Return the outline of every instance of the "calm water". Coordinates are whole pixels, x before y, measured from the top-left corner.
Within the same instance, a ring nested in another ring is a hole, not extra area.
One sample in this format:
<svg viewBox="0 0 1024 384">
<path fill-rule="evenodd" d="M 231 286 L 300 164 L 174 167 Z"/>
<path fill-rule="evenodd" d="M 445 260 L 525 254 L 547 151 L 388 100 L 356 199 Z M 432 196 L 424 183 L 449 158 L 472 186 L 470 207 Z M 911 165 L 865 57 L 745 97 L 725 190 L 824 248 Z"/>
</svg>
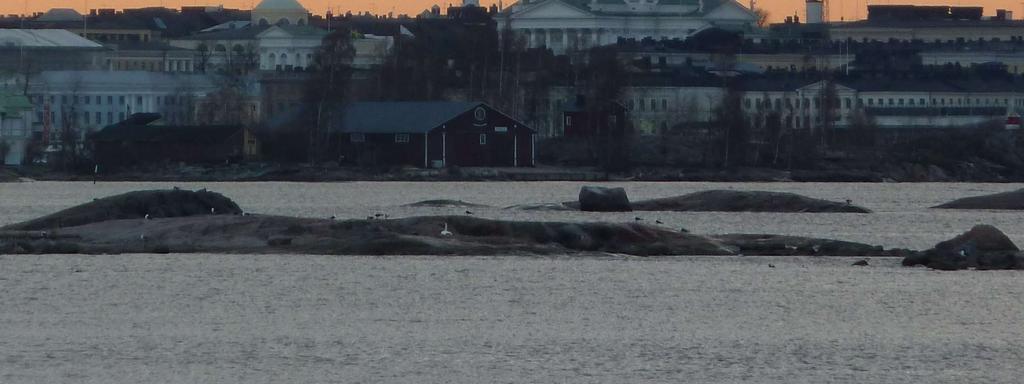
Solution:
<svg viewBox="0 0 1024 384">
<path fill-rule="evenodd" d="M 874 259 L 870 268 L 849 267 L 851 260 L 835 258 L 513 258 L 341 257 L 252 255 L 0 256 L 0 383 L 855 383 L 1019 383 L 1024 370 L 1024 275 L 1018 272 L 938 272 L 898 267 L 898 259 Z M 996 224 L 1020 243 L 1024 240 L 1020 214 L 1009 212 L 942 212 L 925 208 L 956 197 L 1016 189 L 1020 185 L 942 184 L 756 184 L 640 183 L 625 185 L 633 198 L 661 197 L 710 188 L 784 190 L 857 203 L 879 212 L 873 215 L 648 213 L 643 216 L 701 232 L 757 232 L 805 234 L 922 249 L 980 222 Z M 177 184 L 184 188 L 206 187 L 234 198 L 247 211 L 291 215 L 360 217 L 380 211 L 396 216 L 432 213 L 459 213 L 464 209 L 411 209 L 399 205 L 430 198 L 452 198 L 497 206 L 573 199 L 579 183 L 499 183 Z M 18 221 L 117 192 L 172 184 L 0 183 L 0 223 Z M 475 208 L 477 216 L 525 219 L 632 221 L 633 214 L 536 213 Z"/>
</svg>

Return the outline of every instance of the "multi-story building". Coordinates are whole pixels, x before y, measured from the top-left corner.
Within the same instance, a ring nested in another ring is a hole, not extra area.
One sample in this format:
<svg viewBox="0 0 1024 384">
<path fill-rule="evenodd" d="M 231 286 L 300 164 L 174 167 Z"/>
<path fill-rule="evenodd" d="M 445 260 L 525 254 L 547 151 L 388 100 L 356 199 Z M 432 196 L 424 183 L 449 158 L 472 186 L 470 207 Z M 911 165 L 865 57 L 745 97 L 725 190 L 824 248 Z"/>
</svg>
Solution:
<svg viewBox="0 0 1024 384">
<path fill-rule="evenodd" d="M 752 35 L 761 33 L 757 27 L 757 17 L 752 11 L 732 0 L 674 0 L 646 1 L 622 0 L 524 0 L 503 10 L 497 17 L 499 31 L 508 28 L 524 39 L 528 47 L 547 47 L 557 53 L 603 45 L 613 44 L 621 38 L 641 40 L 648 37 L 657 40 L 685 39 L 705 29 L 718 28 L 740 31 Z"/>
<path fill-rule="evenodd" d="M 141 71 L 47 71 L 36 76 L 30 84 L 29 96 L 35 106 L 38 121 L 43 122 L 41 130 L 48 126 L 52 129 L 72 127 L 81 132 L 90 132 L 122 120 L 134 113 L 160 113 L 164 120 L 172 124 L 195 124 L 196 107 L 201 100 L 218 89 L 214 78 L 206 75 L 182 74 Z"/>
</svg>

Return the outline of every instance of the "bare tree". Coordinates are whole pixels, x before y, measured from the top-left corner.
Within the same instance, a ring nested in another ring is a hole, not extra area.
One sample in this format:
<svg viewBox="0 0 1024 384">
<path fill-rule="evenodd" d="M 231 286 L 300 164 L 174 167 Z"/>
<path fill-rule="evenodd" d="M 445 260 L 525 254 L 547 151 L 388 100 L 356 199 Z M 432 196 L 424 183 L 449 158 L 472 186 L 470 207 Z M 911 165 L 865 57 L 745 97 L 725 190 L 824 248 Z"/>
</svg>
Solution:
<svg viewBox="0 0 1024 384">
<path fill-rule="evenodd" d="M 330 122 L 339 122 L 342 117 L 343 106 L 348 100 L 352 74 L 352 63 L 355 53 L 351 38 L 351 31 L 346 28 L 340 28 L 325 37 L 323 44 L 316 54 L 312 68 L 313 73 L 306 88 L 306 98 L 314 108 L 308 133 L 307 152 L 308 160 L 312 163 L 326 155 L 326 146 L 329 133 L 327 126 Z"/>
</svg>

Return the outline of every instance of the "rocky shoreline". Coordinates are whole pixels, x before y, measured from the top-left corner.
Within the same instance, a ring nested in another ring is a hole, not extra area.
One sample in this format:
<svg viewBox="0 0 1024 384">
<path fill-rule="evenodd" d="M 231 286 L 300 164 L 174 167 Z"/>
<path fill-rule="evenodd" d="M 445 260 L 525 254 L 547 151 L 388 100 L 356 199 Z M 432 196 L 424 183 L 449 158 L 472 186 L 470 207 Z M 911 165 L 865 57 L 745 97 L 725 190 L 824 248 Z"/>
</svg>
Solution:
<svg viewBox="0 0 1024 384">
<path fill-rule="evenodd" d="M 639 256 L 793 256 L 902 257 L 905 266 L 922 266 L 942 270 L 980 269 L 1024 269 L 1024 255 L 1006 235 L 992 226 L 977 226 L 964 234 L 924 251 L 885 248 L 881 246 L 830 239 L 766 234 L 737 234 L 703 235 L 640 223 L 507 221 L 465 216 L 423 216 L 392 219 L 371 217 L 364 220 L 318 219 L 249 214 L 225 196 L 209 191 L 188 191 L 176 189 L 132 192 L 97 200 L 36 219 L 0 228 L 0 253 L 17 254 L 231 253 L 240 254 L 411 255 L 465 256 L 516 255 L 547 256 L 579 256 L 609 254 Z M 625 198 L 625 193 L 614 189 L 583 187 L 580 204 L 592 192 Z M 471 203 L 455 200 L 435 200 L 412 204 L 422 206 L 476 206 Z M 778 211 L 793 212 L 793 205 L 781 204 Z M 854 265 L 866 266 L 868 262 L 861 260 Z"/>
</svg>

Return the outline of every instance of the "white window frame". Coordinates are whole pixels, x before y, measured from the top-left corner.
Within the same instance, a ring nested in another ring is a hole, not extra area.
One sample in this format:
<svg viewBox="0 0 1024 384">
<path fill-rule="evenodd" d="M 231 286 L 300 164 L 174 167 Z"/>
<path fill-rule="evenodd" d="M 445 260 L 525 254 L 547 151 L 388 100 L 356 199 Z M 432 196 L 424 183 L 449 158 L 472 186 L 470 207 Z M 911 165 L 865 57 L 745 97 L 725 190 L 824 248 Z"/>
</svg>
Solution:
<svg viewBox="0 0 1024 384">
<path fill-rule="evenodd" d="M 399 133 L 400 134 L 395 134 L 394 141 L 396 143 L 409 143 L 410 139 L 410 135 L 409 134 Z"/>
<path fill-rule="evenodd" d="M 479 137 L 479 144 L 482 145 L 486 145 L 487 143 L 487 134 L 483 133 L 481 133 Z"/>
</svg>

